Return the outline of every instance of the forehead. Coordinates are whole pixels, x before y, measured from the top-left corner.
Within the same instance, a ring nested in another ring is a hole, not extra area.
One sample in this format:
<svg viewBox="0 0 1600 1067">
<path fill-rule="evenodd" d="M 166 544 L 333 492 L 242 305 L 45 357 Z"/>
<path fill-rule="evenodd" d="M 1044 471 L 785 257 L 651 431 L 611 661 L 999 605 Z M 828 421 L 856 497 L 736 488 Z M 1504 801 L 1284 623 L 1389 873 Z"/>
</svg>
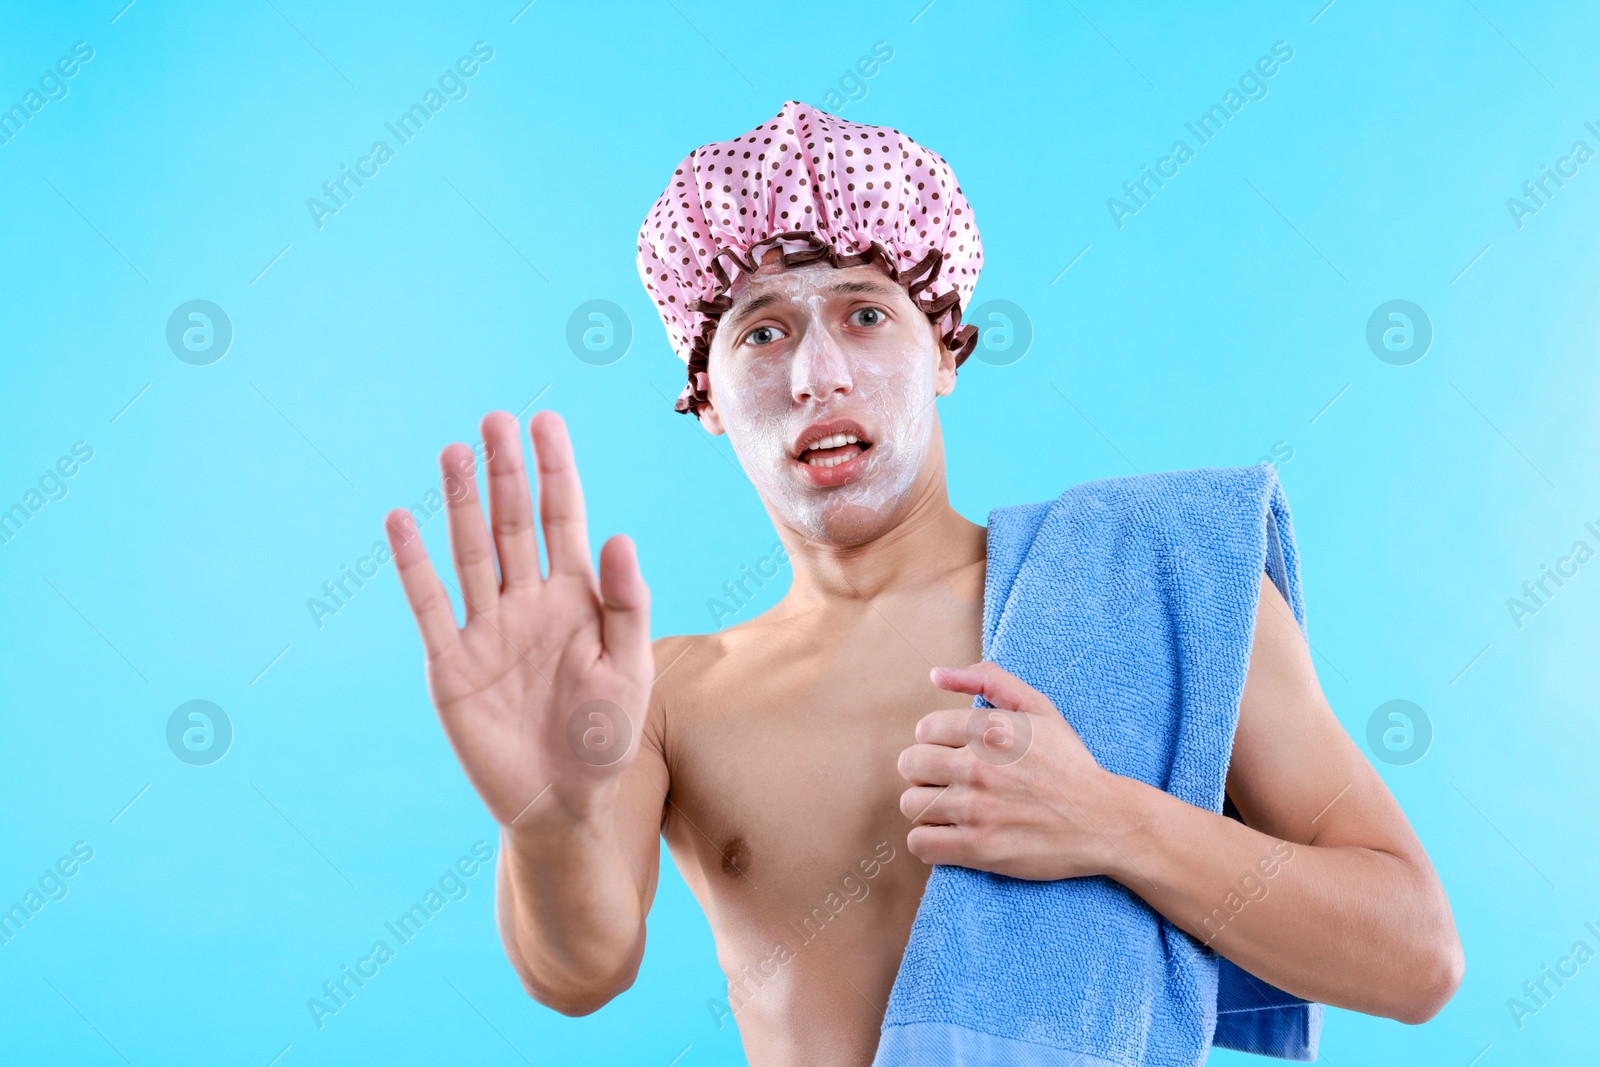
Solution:
<svg viewBox="0 0 1600 1067">
<path fill-rule="evenodd" d="M 740 273 L 728 291 L 734 302 L 726 321 L 733 323 L 760 309 L 781 301 L 807 300 L 817 297 L 860 295 L 877 297 L 886 301 L 910 300 L 903 287 L 890 279 L 879 269 L 870 265 L 836 268 L 824 260 L 786 268 L 771 259 L 755 275 Z"/>
</svg>

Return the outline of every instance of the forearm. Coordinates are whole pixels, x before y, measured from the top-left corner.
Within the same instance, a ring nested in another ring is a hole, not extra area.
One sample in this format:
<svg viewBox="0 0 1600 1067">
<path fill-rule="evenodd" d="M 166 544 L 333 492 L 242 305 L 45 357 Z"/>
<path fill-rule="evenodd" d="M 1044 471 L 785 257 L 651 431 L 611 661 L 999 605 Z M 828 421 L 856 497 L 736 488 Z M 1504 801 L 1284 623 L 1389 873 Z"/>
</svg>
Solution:
<svg viewBox="0 0 1600 1067">
<path fill-rule="evenodd" d="M 1255 976 L 1304 999 L 1414 1023 L 1430 1018 L 1453 992 L 1460 965 L 1452 919 L 1433 878 L 1398 855 L 1361 847 L 1324 847 L 1284 842 L 1222 815 L 1200 809 L 1133 779 L 1110 776 L 1113 797 L 1104 820 L 1107 873 L 1180 928 Z"/>
<path fill-rule="evenodd" d="M 610 824 L 596 826 L 576 824 L 560 829 L 502 830 L 502 853 L 497 875 L 497 920 L 506 952 L 531 996 L 546 1005 L 571 1016 L 591 1013 L 629 986 L 636 974 L 643 952 L 645 936 L 644 908 L 635 879 Z"/>
</svg>

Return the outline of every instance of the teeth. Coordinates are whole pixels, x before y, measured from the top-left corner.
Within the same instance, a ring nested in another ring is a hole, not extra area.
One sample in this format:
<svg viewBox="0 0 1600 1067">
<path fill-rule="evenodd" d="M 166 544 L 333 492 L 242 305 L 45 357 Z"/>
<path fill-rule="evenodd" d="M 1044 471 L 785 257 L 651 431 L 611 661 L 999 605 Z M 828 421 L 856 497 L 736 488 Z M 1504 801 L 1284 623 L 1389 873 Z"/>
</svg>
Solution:
<svg viewBox="0 0 1600 1067">
<path fill-rule="evenodd" d="M 807 460 L 808 465 L 815 467 L 830 468 L 845 462 L 855 457 L 847 457 L 811 458 Z"/>
<path fill-rule="evenodd" d="M 822 449 L 838 447 L 848 444 L 858 443 L 859 439 L 851 434 L 841 433 L 826 437 L 812 443 L 808 447 L 812 449 Z"/>
</svg>

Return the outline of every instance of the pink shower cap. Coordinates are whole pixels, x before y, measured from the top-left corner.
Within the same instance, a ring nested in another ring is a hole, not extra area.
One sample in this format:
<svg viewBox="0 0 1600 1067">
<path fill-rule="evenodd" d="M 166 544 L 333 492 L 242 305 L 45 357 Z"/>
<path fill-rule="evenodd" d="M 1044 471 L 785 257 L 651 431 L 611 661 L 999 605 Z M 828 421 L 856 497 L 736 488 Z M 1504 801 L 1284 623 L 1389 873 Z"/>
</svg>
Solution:
<svg viewBox="0 0 1600 1067">
<path fill-rule="evenodd" d="M 708 396 L 707 364 L 711 340 L 721 315 L 733 305 L 729 291 L 739 270 L 754 274 L 767 247 L 779 246 L 785 267 L 824 259 L 836 268 L 872 264 L 902 285 L 961 365 L 976 345 L 977 327 L 960 323 L 961 310 L 970 300 L 982 263 L 981 241 L 970 207 L 946 161 L 895 129 L 849 122 L 791 99 L 770 122 L 730 141 L 709 143 L 689 153 L 651 209 L 639 233 L 637 263 L 643 283 L 655 301 L 676 354 L 687 364 L 688 381 L 675 404 L 676 411 L 696 413 Z"/>
</svg>

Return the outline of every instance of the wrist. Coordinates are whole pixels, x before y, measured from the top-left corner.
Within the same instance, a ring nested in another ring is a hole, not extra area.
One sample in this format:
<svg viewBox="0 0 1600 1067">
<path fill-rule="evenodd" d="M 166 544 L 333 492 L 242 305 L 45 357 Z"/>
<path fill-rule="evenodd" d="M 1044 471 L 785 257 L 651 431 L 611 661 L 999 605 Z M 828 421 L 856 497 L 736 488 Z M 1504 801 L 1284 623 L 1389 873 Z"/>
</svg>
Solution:
<svg viewBox="0 0 1600 1067">
<path fill-rule="evenodd" d="M 1106 771 L 1101 786 L 1096 823 L 1103 846 L 1099 864 L 1102 874 L 1131 888 L 1135 883 L 1148 884 L 1152 875 L 1149 843 L 1152 839 L 1160 798 L 1167 795 L 1141 781 Z"/>
<path fill-rule="evenodd" d="M 530 857 L 553 857 L 575 848 L 590 848 L 608 838 L 614 826 L 613 806 L 600 797 L 586 797 L 576 804 L 551 789 L 510 822 L 501 825 L 503 839 L 514 851 Z"/>
</svg>

